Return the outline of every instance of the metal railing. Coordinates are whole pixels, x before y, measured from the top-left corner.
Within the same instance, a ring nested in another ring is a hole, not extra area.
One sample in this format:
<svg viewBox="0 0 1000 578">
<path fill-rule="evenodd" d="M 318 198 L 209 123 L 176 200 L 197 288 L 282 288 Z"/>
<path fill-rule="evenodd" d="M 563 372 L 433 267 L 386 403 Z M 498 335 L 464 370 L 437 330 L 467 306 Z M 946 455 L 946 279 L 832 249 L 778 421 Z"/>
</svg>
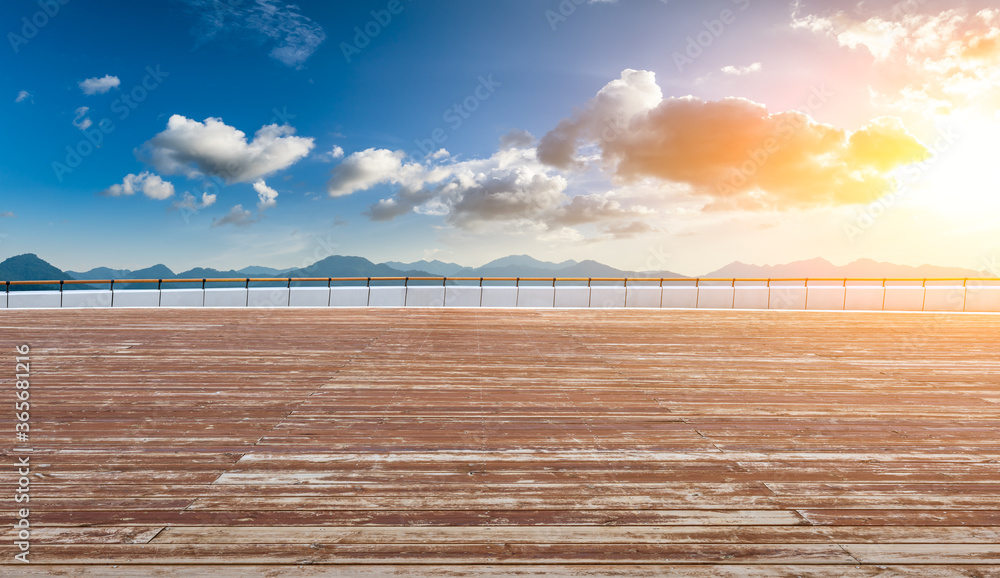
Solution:
<svg viewBox="0 0 1000 578">
<path fill-rule="evenodd" d="M 595 283 L 619 283 L 624 287 L 638 283 L 656 283 L 660 286 L 671 283 L 686 283 L 698 287 L 705 283 L 725 283 L 735 287 L 740 283 L 764 283 L 767 287 L 774 283 L 801 283 L 808 288 L 810 283 L 841 283 L 845 287 L 850 283 L 880 283 L 884 286 L 890 283 L 919 283 L 925 287 L 927 283 L 950 282 L 961 282 L 963 287 L 970 282 L 1000 282 L 1000 278 L 993 277 L 941 278 L 805 278 L 687 278 L 683 277 L 659 278 L 630 277 L 626 278 L 606 277 L 307 277 L 299 278 L 284 277 L 280 278 L 209 278 L 163 279 L 71 280 L 27 280 L 1 281 L 6 292 L 10 292 L 12 286 L 41 286 L 58 285 L 60 292 L 67 286 L 93 286 L 108 285 L 110 290 L 115 291 L 115 285 L 145 285 L 156 284 L 158 290 L 162 290 L 164 285 L 200 284 L 202 289 L 208 288 L 208 284 L 241 283 L 248 289 L 251 283 L 280 283 L 290 288 L 293 283 L 326 283 L 329 288 L 335 283 L 348 282 L 365 282 L 368 287 L 374 282 L 402 281 L 405 288 L 412 282 L 438 282 L 445 286 L 450 282 L 478 282 L 481 287 L 488 282 L 513 282 L 517 287 L 522 283 L 550 283 L 553 287 L 559 283 L 586 282 L 588 287 Z"/>
<path fill-rule="evenodd" d="M 402 286 L 407 287 L 412 282 L 438 282 L 445 286 L 450 282 L 478 282 L 481 287 L 488 282 L 513 282 L 517 287 L 522 283 L 550 283 L 554 288 L 559 283 L 586 282 L 588 287 L 595 283 L 621 283 L 623 287 L 638 283 L 657 283 L 661 287 L 669 283 L 686 283 L 698 287 L 705 283 L 725 283 L 735 287 L 740 283 L 763 283 L 769 287 L 773 283 L 802 283 L 806 288 L 811 283 L 841 283 L 845 287 L 850 283 L 881 283 L 884 287 L 889 283 L 919 283 L 925 287 L 928 283 L 951 282 L 961 282 L 964 288 L 970 282 L 1000 282 L 1000 278 L 995 277 L 909 278 L 903 277 L 865 278 L 696 278 L 674 277 L 670 278 L 616 277 L 402 277 L 371 277 L 231 278 L 147 279 L 83 280 L 24 280 L 2 281 L 5 292 L 10 292 L 12 286 L 41 286 L 58 285 L 60 292 L 67 286 L 93 286 L 108 285 L 110 290 L 115 291 L 115 285 L 143 285 L 156 284 L 158 290 L 162 290 L 164 284 L 200 284 L 202 289 L 207 289 L 209 284 L 242 283 L 248 289 L 251 283 L 280 283 L 290 288 L 293 283 L 326 283 L 329 288 L 335 283 L 348 282 L 365 282 L 368 287 L 373 282 L 403 281 Z"/>
</svg>

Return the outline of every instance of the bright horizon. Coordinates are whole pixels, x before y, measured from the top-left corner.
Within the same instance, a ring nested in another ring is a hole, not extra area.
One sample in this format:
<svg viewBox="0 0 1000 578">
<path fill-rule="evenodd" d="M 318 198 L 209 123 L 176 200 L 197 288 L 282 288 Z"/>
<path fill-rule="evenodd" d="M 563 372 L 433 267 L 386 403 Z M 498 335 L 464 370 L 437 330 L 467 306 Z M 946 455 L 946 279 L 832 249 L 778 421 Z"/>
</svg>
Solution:
<svg viewBox="0 0 1000 578">
<path fill-rule="evenodd" d="M 984 0 L 875 2 L 720 0 L 700 3 L 596 1 L 421 4 L 392 0 L 353 3 L 189 0 L 123 4 L 109 0 L 55 5 L 19 0 L 0 5 L 7 45 L 0 52 L 5 100 L 0 100 L 7 135 L 0 164 L 0 258 L 31 252 L 63 269 L 171 267 L 233 269 L 256 265 L 284 269 L 333 254 L 362 256 L 375 262 L 435 260 L 477 266 L 504 256 L 526 254 L 544 261 L 593 260 L 626 270 L 666 270 L 694 276 L 735 262 L 781 264 L 820 257 L 840 266 L 864 258 L 899 264 L 990 269 L 1000 256 L 1000 112 L 1000 11 Z"/>
</svg>

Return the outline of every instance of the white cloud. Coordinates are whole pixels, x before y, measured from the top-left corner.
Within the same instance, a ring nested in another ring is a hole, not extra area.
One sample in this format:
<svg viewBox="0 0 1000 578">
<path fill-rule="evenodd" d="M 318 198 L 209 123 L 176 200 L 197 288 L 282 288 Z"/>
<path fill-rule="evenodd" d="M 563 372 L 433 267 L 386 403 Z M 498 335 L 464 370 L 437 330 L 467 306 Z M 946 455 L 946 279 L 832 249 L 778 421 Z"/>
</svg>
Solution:
<svg viewBox="0 0 1000 578">
<path fill-rule="evenodd" d="M 89 78 L 80 82 L 79 85 L 85 95 L 103 94 L 109 92 L 111 89 L 120 87 L 120 79 L 115 76 L 107 75 L 100 78 Z"/>
<path fill-rule="evenodd" d="M 1000 19 L 996 10 L 984 10 L 972 15 L 959 8 L 933 13 L 897 13 L 893 15 L 855 16 L 842 12 L 829 16 L 808 15 L 800 16 L 796 7 L 791 26 L 834 38 L 841 47 L 869 52 L 879 73 L 880 88 L 872 89 L 873 100 L 879 105 L 931 115 L 949 113 L 956 109 L 983 107 L 990 111 L 1000 107 Z M 899 97 L 886 96 L 899 93 Z"/>
<path fill-rule="evenodd" d="M 192 8 L 200 20 L 196 31 L 204 41 L 211 40 L 222 31 L 240 35 L 247 35 L 253 39 L 269 42 L 272 46 L 270 56 L 286 66 L 300 68 L 326 38 L 324 29 L 302 14 L 298 6 L 277 0 L 249 0 L 237 2 L 220 2 L 216 0 L 180 0 Z"/>
<path fill-rule="evenodd" d="M 579 195 L 571 199 L 566 193 L 568 182 L 564 177 L 538 161 L 534 149 L 506 146 L 489 158 L 461 161 L 446 157 L 419 162 L 405 162 L 403 153 L 379 149 L 371 149 L 352 155 L 334 171 L 333 190 L 341 195 L 369 189 L 378 185 L 393 184 L 399 186 L 395 193 L 370 205 L 366 213 L 374 221 L 387 221 L 412 212 L 425 215 L 443 217 L 447 224 L 466 230 L 531 233 L 546 236 L 548 240 L 564 238 L 571 225 L 609 223 L 628 218 L 644 218 L 653 212 L 642 207 L 627 207 L 609 195 Z"/>
<path fill-rule="evenodd" d="M 203 209 L 214 205 L 217 199 L 217 195 L 207 193 L 203 193 L 200 202 L 195 196 L 188 192 L 185 192 L 181 200 L 175 202 L 172 206 L 173 209 L 185 211 L 191 213 L 196 213 Z"/>
<path fill-rule="evenodd" d="M 308 155 L 314 147 L 314 139 L 294 136 L 296 130 L 290 126 L 267 125 L 258 130 L 249 142 L 245 133 L 227 125 L 220 118 L 208 118 L 202 123 L 176 114 L 169 118 L 166 130 L 156 135 L 139 149 L 138 156 L 162 174 L 182 174 L 188 177 L 219 177 L 230 183 L 253 181 L 289 167 Z"/>
<path fill-rule="evenodd" d="M 260 218 L 253 218 L 251 211 L 244 208 L 239 204 L 232 207 L 230 211 L 225 216 L 213 220 L 213 227 L 224 226 L 222 225 L 247 226 L 257 222 Z"/>
<path fill-rule="evenodd" d="M 265 181 L 262 178 L 253 183 L 253 188 L 257 193 L 259 198 L 258 209 L 262 210 L 276 206 L 277 202 L 278 192 L 274 189 L 266 185 Z"/>
<path fill-rule="evenodd" d="M 425 168 L 416 162 L 404 163 L 405 154 L 401 151 L 391 151 L 384 149 L 369 149 L 350 155 L 333 170 L 332 178 L 328 181 L 327 192 L 332 197 L 346 196 L 359 191 L 365 190 L 380 184 L 394 184 L 406 186 L 419 186 L 428 180 Z"/>
<path fill-rule="evenodd" d="M 146 196 L 155 200 L 164 200 L 174 195 L 174 187 L 172 183 L 165 181 L 158 175 L 146 171 L 138 175 L 130 174 L 125 177 L 122 184 L 113 185 L 102 193 L 109 197 L 132 196 L 137 192 L 141 192 Z"/>
<path fill-rule="evenodd" d="M 345 153 L 343 148 L 339 146 L 334 146 L 331 150 L 319 156 L 319 159 L 323 162 L 331 162 L 335 160 L 338 160 L 344 157 Z"/>
<path fill-rule="evenodd" d="M 819 123 L 799 112 L 771 113 L 762 105 L 739 97 L 707 102 L 694 97 L 652 99 L 660 94 L 652 72 L 624 71 L 620 80 L 607 84 L 587 106 L 559 124 L 539 142 L 539 159 L 561 169 L 610 168 L 617 183 L 635 183 L 647 179 L 686 185 L 694 193 L 712 199 L 712 208 L 768 209 L 856 203 L 874 200 L 889 190 L 892 170 L 925 159 L 929 151 L 895 118 L 878 118 L 854 133 Z"/>
<path fill-rule="evenodd" d="M 26 101 L 33 102 L 33 97 L 29 92 L 25 90 L 20 90 L 15 100 L 15 103 L 21 103 Z"/>
<path fill-rule="evenodd" d="M 614 140 L 626 127 L 627 120 L 658 105 L 664 99 L 653 72 L 628 69 L 622 72 L 621 78 L 608 83 L 575 118 L 563 120 L 551 131 L 542 138 L 538 146 L 538 156 L 542 162 L 562 169 L 581 168 L 584 164 L 582 160 L 576 158 L 577 142 L 585 135 L 594 135 L 608 142 Z"/>
<path fill-rule="evenodd" d="M 728 75 L 739 76 L 745 76 L 762 70 L 762 63 L 757 62 L 744 67 L 730 66 L 726 66 L 721 69 L 721 72 Z"/>
<path fill-rule="evenodd" d="M 84 106 L 76 109 L 75 112 L 75 117 L 72 122 L 74 126 L 81 130 L 85 130 L 93 124 L 90 118 L 86 117 L 89 111 L 89 107 Z"/>
</svg>

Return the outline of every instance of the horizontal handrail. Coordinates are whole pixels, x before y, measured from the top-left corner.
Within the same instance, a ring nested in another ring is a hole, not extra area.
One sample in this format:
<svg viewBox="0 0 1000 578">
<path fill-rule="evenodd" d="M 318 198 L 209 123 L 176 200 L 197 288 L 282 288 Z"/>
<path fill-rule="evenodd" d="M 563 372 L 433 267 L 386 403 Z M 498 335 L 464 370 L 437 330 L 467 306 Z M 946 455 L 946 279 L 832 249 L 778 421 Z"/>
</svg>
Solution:
<svg viewBox="0 0 1000 578">
<path fill-rule="evenodd" d="M 244 283 L 248 288 L 251 283 L 283 283 L 290 287 L 292 282 L 327 283 L 329 287 L 335 282 L 364 282 L 369 286 L 374 282 L 402 281 L 405 287 L 411 282 L 438 282 L 444 285 L 451 281 L 480 282 L 513 282 L 519 286 L 521 282 L 531 283 L 544 282 L 553 284 L 571 282 L 621 283 L 626 287 L 631 283 L 682 283 L 700 285 L 704 283 L 725 283 L 732 284 L 752 282 L 773 284 L 777 283 L 800 282 L 808 286 L 810 282 L 835 282 L 845 284 L 855 282 L 889 283 L 906 282 L 912 283 L 961 282 L 965 285 L 971 282 L 1000 282 L 999 277 L 971 277 L 909 278 L 905 277 L 811 278 L 802 277 L 772 278 L 697 278 L 675 277 L 664 278 L 650 277 L 501 277 L 306 277 L 302 278 L 280 277 L 270 277 L 169 279 L 59 280 L 22 280 L 0 281 L 9 293 L 10 286 L 59 285 L 61 291 L 64 285 L 110 285 L 113 291 L 116 285 L 131 285 L 156 284 L 159 289 L 165 284 L 200 284 L 204 289 L 208 284 L 227 283 Z"/>
</svg>

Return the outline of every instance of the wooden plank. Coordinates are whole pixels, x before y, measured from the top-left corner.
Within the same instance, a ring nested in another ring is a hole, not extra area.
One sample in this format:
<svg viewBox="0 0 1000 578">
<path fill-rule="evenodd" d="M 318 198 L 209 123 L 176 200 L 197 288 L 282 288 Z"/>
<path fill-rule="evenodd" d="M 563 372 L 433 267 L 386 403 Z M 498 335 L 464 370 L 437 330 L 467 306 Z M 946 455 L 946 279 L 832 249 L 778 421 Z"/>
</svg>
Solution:
<svg viewBox="0 0 1000 578">
<path fill-rule="evenodd" d="M 8 342 L 32 342 L 32 523 L 35 558 L 68 575 L 134 575 L 309 574 L 326 563 L 336 575 L 422 574 L 429 570 L 442 575 L 664 575 L 697 576 L 846 575 L 959 576 L 999 574 L 1000 429 L 1000 363 L 981 354 L 1000 349 L 996 315 L 944 316 L 750 312 L 409 310 L 127 311 L 0 311 L 0 333 Z M 2 563 L 9 560 L 14 529 L 6 528 Z M 0 490 L 12 494 L 17 480 L 0 476 Z M 1 415 L 0 427 L 13 428 L 14 416 Z M 0 451 L 12 463 L 9 445 Z"/>
</svg>

